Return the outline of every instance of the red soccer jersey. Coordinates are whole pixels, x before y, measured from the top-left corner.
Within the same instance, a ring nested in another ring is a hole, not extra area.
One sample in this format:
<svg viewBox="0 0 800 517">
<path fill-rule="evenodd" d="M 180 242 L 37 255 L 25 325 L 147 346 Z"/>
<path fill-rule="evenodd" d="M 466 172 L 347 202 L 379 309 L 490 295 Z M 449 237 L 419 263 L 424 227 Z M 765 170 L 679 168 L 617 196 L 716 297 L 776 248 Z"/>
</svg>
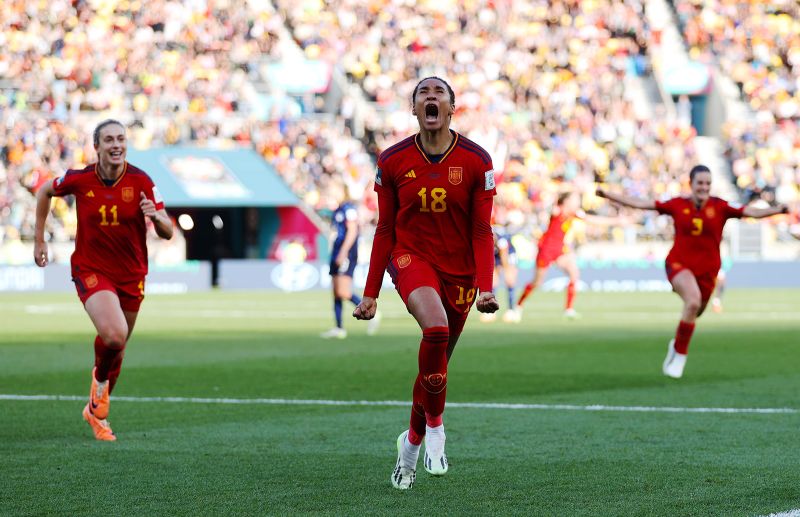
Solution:
<svg viewBox="0 0 800 517">
<path fill-rule="evenodd" d="M 71 258 L 73 276 L 78 271 L 94 271 L 104 274 L 114 281 L 123 282 L 142 279 L 148 272 L 145 217 L 139 207 L 141 191 L 154 202 L 158 211 L 164 207 L 163 201 L 149 176 L 143 171 L 126 162 L 121 177 L 112 185 L 107 187 L 95 169 L 96 163 L 81 170 L 68 170 L 65 175 L 56 179 L 53 184 L 56 196 L 75 195 L 78 221 L 75 250 Z"/>
<path fill-rule="evenodd" d="M 441 274 L 456 277 L 476 277 L 480 291 L 492 291 L 493 240 L 490 222 L 493 197 L 496 193 L 492 161 L 488 153 L 475 143 L 452 130 L 453 142 L 446 152 L 434 161 L 424 151 L 418 134 L 408 138 L 389 148 L 380 155 L 377 166 L 375 188 L 379 198 L 379 220 L 364 295 L 376 298 L 390 257 L 408 253 L 424 259 Z"/>
<path fill-rule="evenodd" d="M 674 244 L 667 257 L 667 266 L 677 270 L 683 267 L 691 269 L 695 274 L 716 273 L 721 266 L 720 247 L 725 222 L 731 218 L 742 218 L 744 207 L 735 207 L 720 198 L 710 197 L 702 207 L 698 208 L 691 198 L 672 198 L 665 202 L 656 202 L 656 210 L 660 213 L 672 216 L 674 222 L 675 232 Z"/>
<path fill-rule="evenodd" d="M 583 218 L 583 212 L 579 211 L 574 214 L 567 214 L 562 210 L 556 208 L 550 216 L 548 227 L 541 238 L 538 245 L 540 250 L 560 253 L 564 252 L 565 245 L 564 242 L 566 235 L 570 229 L 575 218 Z"/>
</svg>

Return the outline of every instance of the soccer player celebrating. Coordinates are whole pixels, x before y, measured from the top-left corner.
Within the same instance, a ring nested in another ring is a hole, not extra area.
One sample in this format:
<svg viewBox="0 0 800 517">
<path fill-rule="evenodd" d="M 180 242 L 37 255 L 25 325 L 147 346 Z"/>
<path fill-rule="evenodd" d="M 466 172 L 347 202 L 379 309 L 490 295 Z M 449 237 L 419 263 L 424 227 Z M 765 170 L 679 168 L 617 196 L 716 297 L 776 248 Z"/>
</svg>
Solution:
<svg viewBox="0 0 800 517">
<path fill-rule="evenodd" d="M 378 195 L 379 217 L 374 239 L 364 298 L 353 313 L 354 317 L 367 320 L 374 317 L 384 272 L 387 268 L 404 303 L 421 328 L 422 336 L 418 358 L 419 373 L 414 384 L 410 427 L 397 438 L 398 459 L 390 480 L 396 489 L 412 488 L 421 442 L 425 439 L 424 467 L 432 475 L 444 475 L 448 469 L 443 421 L 448 363 L 474 301 L 482 314 L 494 312 L 500 308 L 492 290 L 493 242 L 490 222 L 495 186 L 491 157 L 481 147 L 449 128 L 455 108 L 455 95 L 449 84 L 438 77 L 428 77 L 419 82 L 412 93 L 412 113 L 418 120 L 420 131 L 385 150 L 378 159 L 375 188 Z"/>
<path fill-rule="evenodd" d="M 760 218 L 789 212 L 785 205 L 760 209 L 749 206 L 736 207 L 721 199 L 710 195 L 712 176 L 709 168 L 704 165 L 697 165 L 690 170 L 691 195 L 687 197 L 676 197 L 663 202 L 628 197 L 598 188 L 597 195 L 628 207 L 655 210 L 662 214 L 670 215 L 673 219 L 675 231 L 674 244 L 666 259 L 666 273 L 674 291 L 684 300 L 681 318 L 674 338 L 669 342 L 667 355 L 662 368 L 664 375 L 674 378 L 682 377 L 686 362 L 689 344 L 695 328 L 696 319 L 702 314 L 713 292 L 717 275 L 721 266 L 720 247 L 724 225 L 728 219 L 745 217 Z"/>
<path fill-rule="evenodd" d="M 144 282 L 148 267 L 146 243 L 146 217 L 151 220 L 159 237 L 169 240 L 173 233 L 172 223 L 164 208 L 160 194 L 147 174 L 126 162 L 127 141 L 125 128 L 116 120 L 104 120 L 93 132 L 93 142 L 99 161 L 79 170 L 70 169 L 62 176 L 43 185 L 37 193 L 34 260 L 41 268 L 48 264 L 48 247 L 44 237 L 45 225 L 53 196 L 74 195 L 76 199 L 78 226 L 74 252 L 71 258 L 72 279 L 80 299 L 97 331 L 94 343 L 95 359 L 88 402 L 83 411 L 83 418 L 89 423 L 97 440 L 112 441 L 116 438 L 107 420 L 110 404 L 109 397 L 119 376 L 125 347 L 133 329 L 144 294 Z"/>
<path fill-rule="evenodd" d="M 559 195 L 550 217 L 548 227 L 539 241 L 536 262 L 536 267 L 532 281 L 526 284 L 514 310 L 516 318 L 520 320 L 525 300 L 543 283 L 548 269 L 554 263 L 569 276 L 569 282 L 567 287 L 564 317 L 571 319 L 579 317 L 574 308 L 575 294 L 580 275 L 574 252 L 565 242 L 565 238 L 576 218 L 594 224 L 611 224 L 618 221 L 617 219 L 601 217 L 587 214 L 580 208 L 580 198 L 577 192 L 567 191 Z"/>
</svg>

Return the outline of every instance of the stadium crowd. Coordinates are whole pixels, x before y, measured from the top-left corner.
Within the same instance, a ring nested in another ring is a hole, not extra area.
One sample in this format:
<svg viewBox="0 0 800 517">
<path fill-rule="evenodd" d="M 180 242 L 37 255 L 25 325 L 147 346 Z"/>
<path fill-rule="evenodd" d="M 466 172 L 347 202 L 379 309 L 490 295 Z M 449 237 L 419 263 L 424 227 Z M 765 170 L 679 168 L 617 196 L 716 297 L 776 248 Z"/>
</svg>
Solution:
<svg viewBox="0 0 800 517">
<path fill-rule="evenodd" d="M 748 197 L 765 192 L 783 202 L 794 202 L 800 199 L 800 130 L 797 125 L 800 121 L 800 4 L 792 0 L 768 2 L 747 2 L 731 0 L 717 0 L 700 2 L 684 0 L 673 2 L 691 55 L 697 59 L 718 64 L 721 71 L 734 81 L 753 114 L 752 119 L 729 121 L 725 126 L 727 151 L 736 184 Z"/>
<path fill-rule="evenodd" d="M 294 190 L 315 209 L 331 204 L 319 197 L 334 183 L 343 183 L 357 193 L 373 170 L 361 143 L 347 134 L 342 120 L 298 118 L 299 112 L 274 104 L 260 120 L 249 115 L 257 101 L 252 82 L 259 59 L 280 59 L 287 43 L 279 35 L 282 19 L 266 10 L 264 2 L 237 0 L 217 3 L 212 10 L 206 2 L 152 1 L 145 10 L 143 2 L 25 2 L 14 0 L 0 4 L 0 242 L 4 242 L 4 262 L 28 261 L 29 257 L 18 254 L 20 240 L 32 240 L 36 189 L 54 175 L 92 161 L 94 154 L 89 135 L 94 124 L 111 114 L 130 124 L 130 144 L 136 147 L 181 144 L 204 145 L 250 144 L 272 162 Z M 75 213 L 68 200 L 56 199 L 49 228 L 55 242 L 75 239 Z"/>
<path fill-rule="evenodd" d="M 247 145 L 261 153 L 308 205 L 322 212 L 336 204 L 328 193 L 347 190 L 353 198 L 365 200 L 364 220 L 374 219 L 374 198 L 368 194 L 376 153 L 417 129 L 409 109 L 409 97 L 417 79 L 428 74 L 447 78 L 457 93 L 454 127 L 490 150 L 500 181 L 496 220 L 516 232 L 537 235 L 545 226 L 556 195 L 568 186 L 584 194 L 584 206 L 612 216 L 617 209 L 601 203 L 592 194 L 595 180 L 621 184 L 629 195 L 674 195 L 686 187 L 687 163 L 694 163 L 694 130 L 661 116 L 650 117 L 637 110 L 626 86 L 628 78 L 649 72 L 647 49 L 650 38 L 641 1 L 428 2 L 412 7 L 407 2 L 335 0 L 327 2 L 276 1 L 281 16 L 271 12 L 266 1 L 244 0 L 175 2 L 167 0 L 144 2 L 26 2 L 11 0 L 0 7 L 0 241 L 31 238 L 35 189 L 52 175 L 87 162 L 94 153 L 86 136 L 95 122 L 111 113 L 130 124 L 131 146 L 187 144 L 218 146 Z M 323 59 L 342 67 L 348 78 L 360 87 L 375 109 L 366 117 L 364 139 L 352 137 L 353 113 L 344 103 L 338 113 L 314 113 L 318 102 L 295 103 L 276 90 L 269 108 L 257 117 L 259 66 L 263 59 L 279 61 L 296 41 L 308 59 Z M 731 148 L 736 172 L 751 154 L 769 154 L 765 161 L 797 139 L 796 120 L 789 125 L 784 118 L 773 123 L 780 130 L 745 128 L 752 137 L 731 138 L 743 148 Z M 54 204 L 53 239 L 74 238 L 74 210 L 63 200 Z M 669 233 L 668 220 L 647 214 L 636 232 L 641 239 L 661 238 Z M 625 238 L 622 231 L 586 228 L 591 237 Z M 754 149 L 765 133 L 780 141 L 768 152 Z M 294 40 L 282 37 L 286 23 Z M 787 174 L 777 166 L 771 178 Z"/>
<path fill-rule="evenodd" d="M 547 2 L 434 2 L 415 5 L 391 1 L 355 2 L 347 0 L 296 3 L 285 0 L 278 2 L 305 53 L 339 60 L 348 76 L 359 84 L 377 109 L 368 122 L 368 148 L 375 153 L 414 131 L 415 121 L 409 116 L 409 96 L 418 79 L 431 74 L 446 77 L 458 94 L 454 126 L 491 152 L 498 173 L 502 176 L 498 213 L 507 213 L 518 225 L 535 231 L 546 224 L 549 207 L 566 182 L 586 194 L 586 203 L 596 202 L 590 192 L 596 179 L 622 183 L 631 195 L 679 193 L 685 181 L 686 166 L 694 157 L 693 131 L 661 119 L 652 120 L 637 112 L 625 89 L 627 75 L 647 72 L 649 31 L 643 19 L 643 2 Z M 641 233 L 654 237 L 666 229 L 648 220 Z"/>
</svg>

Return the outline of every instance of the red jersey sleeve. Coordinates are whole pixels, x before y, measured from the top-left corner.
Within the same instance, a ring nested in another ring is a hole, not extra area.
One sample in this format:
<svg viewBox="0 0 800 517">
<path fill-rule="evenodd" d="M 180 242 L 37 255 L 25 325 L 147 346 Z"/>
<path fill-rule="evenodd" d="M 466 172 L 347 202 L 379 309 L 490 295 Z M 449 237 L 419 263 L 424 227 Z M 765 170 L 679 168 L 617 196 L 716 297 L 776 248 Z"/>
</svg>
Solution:
<svg viewBox="0 0 800 517">
<path fill-rule="evenodd" d="M 62 176 L 56 178 L 53 182 L 54 195 L 60 197 L 72 194 L 74 194 L 76 185 L 77 185 L 80 174 L 76 171 L 70 169 Z"/>
<path fill-rule="evenodd" d="M 382 170 L 384 165 L 379 159 L 376 175 L 374 188 L 378 196 L 378 221 L 373 242 L 367 279 L 363 295 L 374 298 L 378 298 L 384 275 L 394 244 L 395 236 L 394 227 L 396 215 L 396 198 L 392 181 L 390 175 Z"/>
<path fill-rule="evenodd" d="M 658 213 L 666 215 L 673 215 L 676 207 L 677 203 L 681 198 L 673 198 L 663 202 L 659 201 L 655 201 L 655 209 Z"/>
<path fill-rule="evenodd" d="M 494 255 L 494 246 L 493 233 L 491 227 L 491 216 L 493 205 L 493 197 L 496 193 L 494 171 L 490 161 L 486 170 L 476 183 L 473 189 L 472 204 L 472 230 L 473 252 L 476 269 L 476 278 L 478 286 L 480 292 L 491 292 L 493 285 Z"/>
<path fill-rule="evenodd" d="M 163 198 L 155 185 L 152 180 L 149 176 L 145 176 L 143 191 L 148 199 L 152 201 L 155 205 L 156 210 L 162 210 L 165 206 Z"/>
<path fill-rule="evenodd" d="M 723 212 L 726 220 L 733 218 L 742 218 L 743 216 L 744 206 L 738 206 L 732 205 L 726 201 L 723 201 Z"/>
</svg>

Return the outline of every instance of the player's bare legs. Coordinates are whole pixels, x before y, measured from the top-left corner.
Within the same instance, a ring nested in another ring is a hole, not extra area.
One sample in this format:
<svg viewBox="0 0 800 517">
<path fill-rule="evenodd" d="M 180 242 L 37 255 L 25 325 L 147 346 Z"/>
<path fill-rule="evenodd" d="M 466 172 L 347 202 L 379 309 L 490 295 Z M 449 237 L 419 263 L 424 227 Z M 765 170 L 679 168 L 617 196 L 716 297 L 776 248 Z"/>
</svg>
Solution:
<svg viewBox="0 0 800 517">
<path fill-rule="evenodd" d="M 344 274 L 337 274 L 332 277 L 332 292 L 334 300 L 334 310 L 335 326 L 319 336 L 326 339 L 346 339 L 347 333 L 343 326 L 342 316 L 343 308 L 343 301 L 346 299 L 352 299 L 352 278 Z M 360 301 L 360 297 L 352 301 L 357 305 Z"/>
<path fill-rule="evenodd" d="M 681 378 L 685 366 L 689 345 L 695 326 L 696 319 L 706 307 L 701 298 L 701 292 L 695 277 L 690 270 L 683 270 L 676 274 L 671 281 L 674 291 L 680 296 L 683 301 L 681 317 L 674 339 L 670 341 L 667 355 L 662 368 L 664 374 L 673 378 Z"/>
<path fill-rule="evenodd" d="M 137 313 L 124 313 L 121 307 L 119 299 L 113 291 L 101 290 L 89 297 L 84 306 L 97 331 L 95 342 L 95 366 L 93 370 L 89 401 L 83 411 L 84 418 L 91 426 L 97 440 L 112 441 L 116 439 L 106 419 L 109 411 L 109 397 L 120 371 L 125 345 L 135 322 Z"/>
<path fill-rule="evenodd" d="M 435 475 L 443 475 L 448 469 L 447 459 L 444 452 L 445 438 L 442 416 L 445 404 L 447 377 L 448 349 L 451 342 L 450 338 L 447 314 L 439 294 L 432 287 L 424 286 L 413 290 L 408 297 L 408 310 L 417 321 L 423 333 L 418 359 L 419 373 L 414 385 L 412 411 L 407 440 L 409 456 L 416 450 L 416 459 L 423 437 L 426 442 L 424 465 L 426 470 Z"/>
<path fill-rule="evenodd" d="M 564 316 L 571 319 L 579 317 L 573 307 L 576 291 L 576 287 L 579 280 L 579 270 L 573 253 L 567 253 L 558 257 L 556 264 L 569 276 L 569 282 L 566 291 L 566 299 Z"/>
<path fill-rule="evenodd" d="M 548 267 L 537 267 L 534 272 L 534 277 L 531 282 L 527 283 L 523 290 L 523 292 L 516 304 L 515 310 L 521 315 L 523 305 L 526 299 L 536 290 L 540 287 L 543 282 L 547 272 Z"/>
</svg>

